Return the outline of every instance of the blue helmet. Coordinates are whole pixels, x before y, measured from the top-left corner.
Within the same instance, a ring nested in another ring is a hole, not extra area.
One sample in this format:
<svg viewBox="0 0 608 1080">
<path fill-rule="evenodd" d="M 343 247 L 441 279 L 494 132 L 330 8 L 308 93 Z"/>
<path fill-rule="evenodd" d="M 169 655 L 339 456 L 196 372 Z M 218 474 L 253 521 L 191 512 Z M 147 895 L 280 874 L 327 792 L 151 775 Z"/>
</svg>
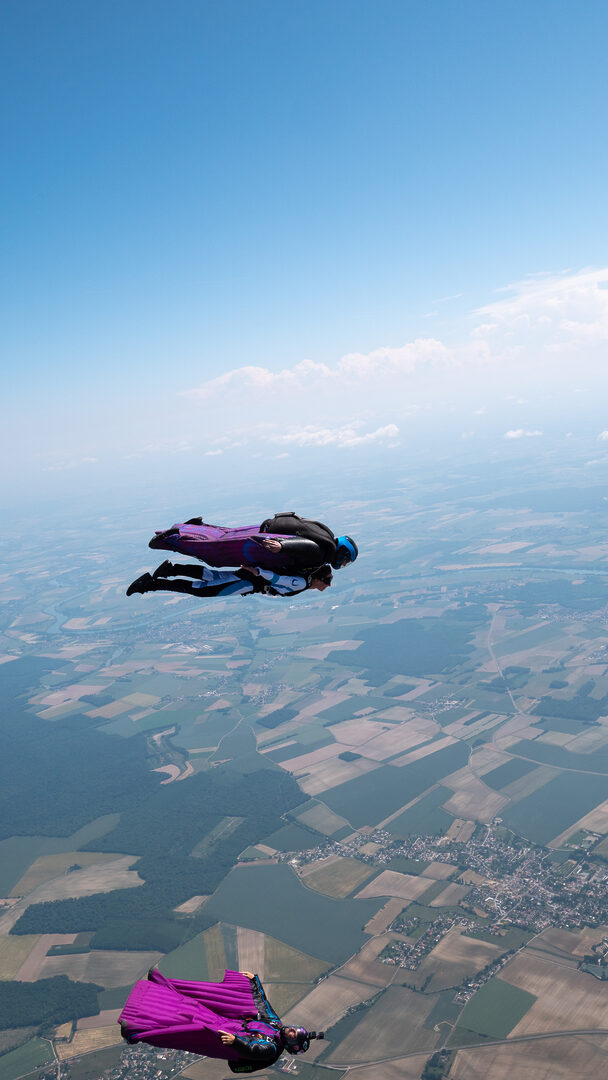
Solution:
<svg viewBox="0 0 608 1080">
<path fill-rule="evenodd" d="M 336 537 L 336 552 L 332 560 L 331 564 L 334 569 L 339 569 L 350 563 L 354 562 L 358 554 L 358 549 L 354 540 L 347 535 Z"/>
</svg>

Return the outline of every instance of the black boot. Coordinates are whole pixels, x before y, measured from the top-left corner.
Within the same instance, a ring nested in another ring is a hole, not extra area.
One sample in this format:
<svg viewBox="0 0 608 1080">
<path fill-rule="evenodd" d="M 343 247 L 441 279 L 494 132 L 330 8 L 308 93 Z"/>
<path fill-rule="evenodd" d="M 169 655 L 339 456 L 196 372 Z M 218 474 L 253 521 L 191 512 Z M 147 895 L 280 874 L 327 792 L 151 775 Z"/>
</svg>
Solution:
<svg viewBox="0 0 608 1080">
<path fill-rule="evenodd" d="M 144 593 L 155 590 L 155 582 L 150 573 L 144 573 L 130 584 L 126 591 L 126 595 L 130 596 L 136 593 Z"/>
<path fill-rule="evenodd" d="M 159 565 L 153 573 L 153 579 L 156 580 L 159 578 L 167 578 L 172 576 L 176 573 L 176 569 L 172 563 L 168 560 L 166 560 Z"/>
<path fill-rule="evenodd" d="M 201 516 L 197 516 L 192 518 L 185 522 L 185 524 L 190 524 L 198 526 L 202 526 L 203 520 Z"/>
</svg>

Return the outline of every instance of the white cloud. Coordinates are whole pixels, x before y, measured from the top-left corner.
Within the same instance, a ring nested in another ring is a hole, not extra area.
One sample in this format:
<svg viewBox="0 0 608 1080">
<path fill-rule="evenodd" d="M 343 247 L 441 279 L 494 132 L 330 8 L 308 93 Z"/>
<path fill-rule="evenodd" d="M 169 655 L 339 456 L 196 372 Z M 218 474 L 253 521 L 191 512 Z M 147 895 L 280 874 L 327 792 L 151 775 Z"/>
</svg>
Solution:
<svg viewBox="0 0 608 1080">
<path fill-rule="evenodd" d="M 321 428 L 310 425 L 294 429 L 286 433 L 268 435 L 269 442 L 285 445 L 291 444 L 301 447 L 320 447 L 332 445 L 347 448 L 376 443 L 386 443 L 394 446 L 399 434 L 399 428 L 394 424 L 389 424 L 370 432 L 361 435 L 355 426 L 349 426 L 338 428 Z"/>
<path fill-rule="evenodd" d="M 88 465 L 97 464 L 99 461 L 98 457 L 88 456 L 69 459 L 63 459 L 43 467 L 43 471 L 48 472 L 57 472 L 77 468 L 83 465 Z"/>
<path fill-rule="evenodd" d="M 477 336 L 487 337 L 506 331 L 514 335 L 541 339 L 545 349 L 556 351 L 568 350 L 574 344 L 606 342 L 608 338 L 608 267 L 553 275 L 539 275 L 515 283 L 499 291 L 509 295 L 477 309 L 474 316 L 483 320 L 472 332 Z"/>
<path fill-rule="evenodd" d="M 542 436 L 543 433 L 539 430 L 512 429 L 505 432 L 504 437 L 508 439 L 517 439 L 525 437 L 535 437 Z"/>
<path fill-rule="evenodd" d="M 208 456 L 210 457 L 215 456 L 219 456 L 223 454 L 223 450 L 219 449 L 214 449 L 216 450 L 209 450 L 204 453 L 204 456 Z"/>
<path fill-rule="evenodd" d="M 266 395 L 270 392 L 285 391 L 293 393 L 307 389 L 323 389 L 333 385 L 339 390 L 346 384 L 357 384 L 376 379 L 384 381 L 411 374 L 417 369 L 448 366 L 456 362 L 453 354 L 440 341 L 430 338 L 416 340 L 400 347 L 383 346 L 368 353 L 351 353 L 343 356 L 334 368 L 309 360 L 304 360 L 289 368 L 274 372 L 259 366 L 245 366 L 234 369 L 195 388 L 181 392 L 181 396 L 201 400 L 229 391 L 243 391 L 248 394 L 258 392 Z"/>
<path fill-rule="evenodd" d="M 598 439 L 602 441 L 608 441 L 608 429 L 603 431 L 598 435 Z"/>
</svg>

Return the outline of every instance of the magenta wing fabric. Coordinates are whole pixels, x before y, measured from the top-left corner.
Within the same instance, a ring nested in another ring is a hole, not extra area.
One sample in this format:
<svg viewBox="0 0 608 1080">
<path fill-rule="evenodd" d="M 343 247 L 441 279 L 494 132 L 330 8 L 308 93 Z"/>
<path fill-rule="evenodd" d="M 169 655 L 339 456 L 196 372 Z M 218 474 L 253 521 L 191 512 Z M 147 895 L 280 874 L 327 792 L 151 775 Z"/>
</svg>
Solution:
<svg viewBox="0 0 608 1080">
<path fill-rule="evenodd" d="M 255 1019 L 255 1030 L 266 1034 L 277 1043 L 277 1028 L 256 1019 L 258 1011 L 249 979 L 236 971 L 226 970 L 222 983 L 196 982 L 169 979 L 154 968 L 146 979 L 136 983 L 127 1000 L 119 1019 L 130 1042 L 145 1042 L 160 1047 L 185 1050 L 202 1055 L 229 1060 L 239 1060 L 239 1054 L 221 1041 L 219 1030 L 227 1031 L 236 1035 L 247 1034 L 242 1022 Z"/>
<path fill-rule="evenodd" d="M 261 533 L 258 525 L 248 526 L 233 529 L 209 524 L 196 525 L 179 523 L 166 530 L 158 531 L 148 545 L 152 548 L 171 551 L 194 557 L 213 567 L 254 566 L 275 572 L 281 572 L 283 561 L 280 552 L 273 553 L 267 550 L 262 543 L 262 538 L 273 538 L 284 541 L 285 535 Z"/>
</svg>

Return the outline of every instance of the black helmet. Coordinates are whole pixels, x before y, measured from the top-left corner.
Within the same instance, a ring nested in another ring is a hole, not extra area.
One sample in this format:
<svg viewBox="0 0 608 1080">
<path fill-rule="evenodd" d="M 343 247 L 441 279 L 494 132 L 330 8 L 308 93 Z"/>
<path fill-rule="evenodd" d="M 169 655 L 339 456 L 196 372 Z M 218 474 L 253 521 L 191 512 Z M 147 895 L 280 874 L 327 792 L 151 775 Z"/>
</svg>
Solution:
<svg viewBox="0 0 608 1080">
<path fill-rule="evenodd" d="M 330 564 L 324 564 L 311 572 L 310 579 L 319 580 L 327 585 L 331 585 L 333 578 L 332 570 Z"/>
<path fill-rule="evenodd" d="M 288 1025 L 281 1028 L 281 1039 L 284 1047 L 289 1053 L 293 1055 L 306 1052 L 312 1039 L 324 1039 L 324 1032 L 307 1031 L 305 1028 Z M 287 1030 L 293 1030 L 295 1034 L 292 1036 L 287 1036 Z"/>
</svg>

